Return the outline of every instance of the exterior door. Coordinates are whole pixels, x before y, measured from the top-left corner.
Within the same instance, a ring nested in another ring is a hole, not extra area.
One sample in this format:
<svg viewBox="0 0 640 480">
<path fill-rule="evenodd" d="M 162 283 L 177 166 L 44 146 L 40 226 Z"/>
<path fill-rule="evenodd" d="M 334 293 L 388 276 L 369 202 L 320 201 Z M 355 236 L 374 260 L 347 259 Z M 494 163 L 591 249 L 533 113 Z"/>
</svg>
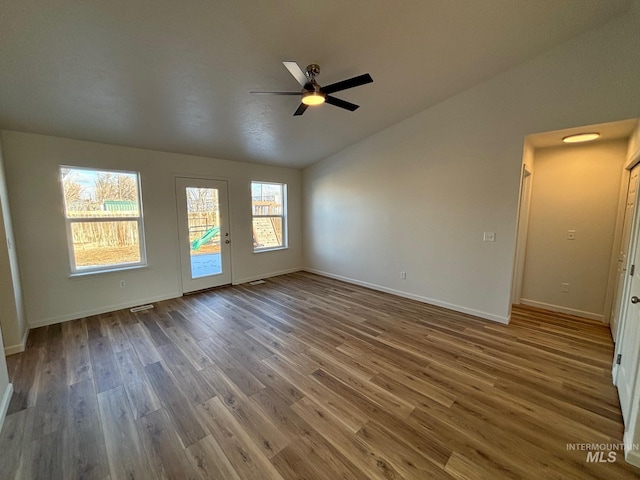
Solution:
<svg viewBox="0 0 640 480">
<path fill-rule="evenodd" d="M 640 165 L 636 165 L 631 171 L 630 174 L 623 225 L 623 230 L 618 259 L 617 276 L 616 285 L 614 293 L 614 300 L 610 323 L 613 338 L 615 342 L 618 334 L 619 319 L 621 312 L 625 305 L 625 301 L 623 300 L 624 282 L 627 270 L 628 256 L 637 194 L 638 180 L 640 172 Z"/>
<path fill-rule="evenodd" d="M 226 181 L 177 177 L 176 182 L 176 190 L 182 284 L 183 293 L 206 289 L 231 283 L 230 246 L 227 186 Z"/>
</svg>

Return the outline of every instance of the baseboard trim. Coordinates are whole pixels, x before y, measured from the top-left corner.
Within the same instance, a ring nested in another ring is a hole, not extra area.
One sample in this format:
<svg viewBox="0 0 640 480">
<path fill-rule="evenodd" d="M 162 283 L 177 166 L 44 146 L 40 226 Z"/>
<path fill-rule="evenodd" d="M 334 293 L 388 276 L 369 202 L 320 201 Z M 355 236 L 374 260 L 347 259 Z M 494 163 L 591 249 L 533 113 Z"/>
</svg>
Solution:
<svg viewBox="0 0 640 480">
<path fill-rule="evenodd" d="M 55 324 L 99 314 L 107 313 L 123 309 L 126 309 L 145 304 L 153 303 L 180 297 L 182 296 L 182 292 L 177 292 L 155 297 L 146 298 L 120 304 L 111 305 L 90 310 L 82 311 L 41 320 L 40 321 L 28 322 L 31 329 Z"/>
<path fill-rule="evenodd" d="M 481 311 L 441 301 L 431 298 L 413 294 L 371 283 L 318 270 L 310 268 L 305 268 L 302 270 L 315 274 L 376 290 L 428 304 L 471 315 L 499 323 L 508 324 L 511 316 L 504 317 Z"/>
<path fill-rule="evenodd" d="M 115 311 L 135 307 L 140 305 L 153 303 L 180 297 L 183 295 L 181 291 L 173 293 L 150 298 L 146 298 L 120 304 L 111 305 L 99 308 L 49 318 L 37 321 L 29 322 L 29 328 L 35 328 L 51 325 L 81 318 Z M 236 285 L 260 279 L 301 271 L 303 267 L 298 267 L 275 272 L 273 272 L 251 277 L 244 278 L 233 282 L 233 285 Z M 17 350 L 13 353 L 18 353 L 23 350 Z"/>
<path fill-rule="evenodd" d="M 232 285 L 238 285 L 242 284 L 261 279 L 298 272 L 304 269 L 301 267 L 296 267 L 294 268 L 288 269 L 276 272 L 273 272 L 261 275 L 243 278 L 238 280 L 233 281 Z"/>
<path fill-rule="evenodd" d="M 640 467 L 640 451 L 634 448 L 631 436 L 631 432 L 625 431 L 623 438 L 623 442 L 625 446 L 624 456 L 626 462 L 637 467 Z"/>
<path fill-rule="evenodd" d="M 603 314 L 599 314 L 580 310 L 537 301 L 528 299 L 521 298 L 519 302 L 525 305 L 536 307 L 548 310 L 572 315 L 581 317 L 606 323 Z"/>
<path fill-rule="evenodd" d="M 9 405 L 13 392 L 13 386 L 10 382 L 5 389 L 2 399 L 0 403 L 0 430 L 1 432 Z"/>
<path fill-rule="evenodd" d="M 19 353 L 23 352 L 26 348 L 26 344 L 28 336 L 30 329 L 31 328 L 27 327 L 20 342 L 17 344 L 5 347 L 4 350 L 5 356 L 13 355 Z"/>
</svg>

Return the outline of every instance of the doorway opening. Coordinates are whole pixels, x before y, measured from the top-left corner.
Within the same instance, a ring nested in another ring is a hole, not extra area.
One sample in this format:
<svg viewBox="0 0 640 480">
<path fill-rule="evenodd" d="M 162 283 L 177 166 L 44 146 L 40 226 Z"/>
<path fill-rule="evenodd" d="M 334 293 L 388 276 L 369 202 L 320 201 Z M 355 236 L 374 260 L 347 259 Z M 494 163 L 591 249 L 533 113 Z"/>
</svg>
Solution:
<svg viewBox="0 0 640 480">
<path fill-rule="evenodd" d="M 637 119 L 532 135 L 525 140 L 521 181 L 516 253 L 512 291 L 512 304 L 522 304 L 609 323 L 616 293 L 616 285 L 620 272 L 620 250 L 629 177 L 627 165 L 629 140 L 637 125 Z M 562 138 L 585 130 L 601 132 L 600 140 L 573 145 L 563 144 Z"/>
<path fill-rule="evenodd" d="M 616 346 L 612 361 L 612 379 L 617 388 L 625 427 L 625 443 L 639 437 L 640 415 L 638 379 L 640 339 L 640 274 L 633 271 L 640 267 L 640 209 L 638 205 L 640 187 L 640 126 L 638 118 L 624 121 L 532 135 L 525 140 L 512 294 L 512 305 L 524 304 L 598 320 L 609 325 Z M 601 132 L 601 141 L 566 148 L 560 143 L 564 137 L 587 130 Z"/>
</svg>

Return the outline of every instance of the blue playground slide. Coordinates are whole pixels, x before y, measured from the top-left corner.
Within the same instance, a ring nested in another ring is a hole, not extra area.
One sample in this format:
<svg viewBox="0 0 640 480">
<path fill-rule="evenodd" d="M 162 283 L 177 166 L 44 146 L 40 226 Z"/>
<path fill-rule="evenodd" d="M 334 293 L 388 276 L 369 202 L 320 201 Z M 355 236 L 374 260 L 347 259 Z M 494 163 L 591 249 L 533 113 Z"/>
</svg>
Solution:
<svg viewBox="0 0 640 480">
<path fill-rule="evenodd" d="M 205 232 L 203 236 L 197 239 L 192 242 L 192 249 L 197 250 L 204 244 L 209 240 L 219 234 L 220 230 L 220 227 L 214 227 L 209 229 Z"/>
</svg>

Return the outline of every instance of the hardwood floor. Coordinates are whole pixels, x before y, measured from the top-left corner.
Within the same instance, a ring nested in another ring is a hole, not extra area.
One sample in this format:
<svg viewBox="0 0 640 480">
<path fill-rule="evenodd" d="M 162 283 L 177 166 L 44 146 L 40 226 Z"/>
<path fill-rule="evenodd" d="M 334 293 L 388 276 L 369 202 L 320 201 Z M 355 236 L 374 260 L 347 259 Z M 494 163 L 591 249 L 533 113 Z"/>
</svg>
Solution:
<svg viewBox="0 0 640 480">
<path fill-rule="evenodd" d="M 509 327 L 306 273 L 296 273 L 266 280 L 266 284 L 224 288 L 155 304 L 155 309 L 133 314 L 126 310 L 31 330 L 26 351 L 7 358 L 15 391 L 0 439 L 0 479 L 258 479 L 475 479 L 479 478 L 584 479 L 638 478 L 638 471 L 624 462 L 621 450 L 615 462 L 587 462 L 587 450 L 568 450 L 568 444 L 620 444 L 623 430 L 616 393 L 610 379 L 612 344 L 607 327 L 597 323 L 532 309 L 516 308 Z"/>
</svg>

